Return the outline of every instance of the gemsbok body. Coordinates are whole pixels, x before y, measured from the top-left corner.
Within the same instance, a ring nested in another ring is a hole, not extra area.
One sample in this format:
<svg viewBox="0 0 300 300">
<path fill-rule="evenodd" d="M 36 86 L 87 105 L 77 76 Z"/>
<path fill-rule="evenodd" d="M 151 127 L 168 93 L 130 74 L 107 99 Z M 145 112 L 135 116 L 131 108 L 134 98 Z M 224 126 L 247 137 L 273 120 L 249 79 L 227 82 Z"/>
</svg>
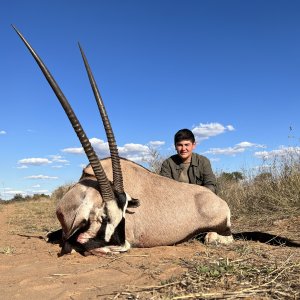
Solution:
<svg viewBox="0 0 300 300">
<path fill-rule="evenodd" d="M 52 76 L 42 61 L 30 45 L 18 30 L 14 28 L 31 53 L 41 69 L 65 111 L 85 151 L 90 163 L 84 170 L 80 179 L 64 196 L 58 203 L 56 213 L 62 227 L 62 254 L 70 252 L 72 247 L 80 247 L 84 250 L 96 254 L 101 253 L 126 251 L 131 247 L 152 247 L 164 245 L 173 245 L 186 240 L 200 233 L 207 233 L 205 239 L 206 243 L 217 242 L 226 244 L 233 241 L 230 228 L 230 210 L 226 202 L 208 189 L 201 186 L 179 182 L 153 173 L 138 164 L 119 157 L 118 150 L 113 132 L 102 99 L 86 58 L 81 47 L 80 49 L 106 133 L 111 154 L 111 158 L 99 160 L 70 105 Z"/>
<path fill-rule="evenodd" d="M 207 188 L 202 186 L 179 182 L 156 174 L 133 162 L 125 159 L 120 159 L 124 183 L 124 188 L 127 193 L 140 200 L 140 206 L 136 208 L 128 208 L 128 212 L 126 215 L 126 240 L 134 247 L 151 247 L 163 245 L 173 245 L 186 240 L 200 233 L 211 232 L 206 239 L 208 243 L 213 231 L 219 233 L 218 241 L 225 243 L 232 241 L 230 230 L 230 212 L 227 203 Z M 111 158 L 101 160 L 101 163 L 109 179 L 112 179 L 112 175 Z M 88 166 L 84 169 L 82 178 L 88 177 L 93 174 L 92 168 Z M 61 201 L 61 204 L 70 202 L 67 194 Z M 79 187 L 74 186 L 72 192 L 76 191 Z M 85 186 L 87 192 L 91 187 Z"/>
</svg>

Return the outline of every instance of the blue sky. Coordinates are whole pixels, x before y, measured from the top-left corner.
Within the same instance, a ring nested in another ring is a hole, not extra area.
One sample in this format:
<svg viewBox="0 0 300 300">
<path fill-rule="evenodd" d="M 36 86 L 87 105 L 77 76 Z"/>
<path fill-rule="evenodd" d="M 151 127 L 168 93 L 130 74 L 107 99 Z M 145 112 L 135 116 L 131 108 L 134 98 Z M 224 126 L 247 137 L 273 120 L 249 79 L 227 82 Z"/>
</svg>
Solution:
<svg viewBox="0 0 300 300">
<path fill-rule="evenodd" d="M 9 1 L 1 0 L 0 5 L 1 66 L 0 70 L 1 84 L 0 139 L 1 155 L 0 182 L 0 198 L 9 199 L 16 193 L 28 194 L 44 192 L 49 194 L 60 185 L 76 181 L 81 176 L 81 169 L 87 162 L 71 126 L 55 96 L 30 54 L 12 28 L 12 23 L 21 31 L 44 61 L 67 97 L 100 157 L 108 156 L 105 136 L 77 44 L 79 41 L 84 49 L 98 84 L 115 132 L 121 155 L 139 162 L 147 159 L 149 147 L 157 147 L 163 155 L 174 154 L 173 134 L 181 128 L 193 129 L 198 141 L 197 152 L 210 158 L 214 170 L 234 171 L 246 168 L 254 168 L 262 163 L 261 157 L 280 153 L 288 147 L 299 151 L 300 45 L 300 1 L 213 1 L 186 1 L 180 0 L 162 1 L 95 1 L 56 1 Z"/>
</svg>

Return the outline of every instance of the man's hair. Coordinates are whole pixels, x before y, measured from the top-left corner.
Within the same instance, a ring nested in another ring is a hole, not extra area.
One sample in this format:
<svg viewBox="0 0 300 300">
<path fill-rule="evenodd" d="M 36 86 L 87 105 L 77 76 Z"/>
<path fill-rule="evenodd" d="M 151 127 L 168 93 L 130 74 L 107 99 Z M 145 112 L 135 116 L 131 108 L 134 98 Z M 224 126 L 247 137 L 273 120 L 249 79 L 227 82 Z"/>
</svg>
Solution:
<svg viewBox="0 0 300 300">
<path fill-rule="evenodd" d="M 195 137 L 192 131 L 188 129 L 181 129 L 175 134 L 174 138 L 174 142 L 175 146 L 178 142 L 180 142 L 184 140 L 188 140 L 192 142 L 193 143 L 195 143 Z"/>
</svg>

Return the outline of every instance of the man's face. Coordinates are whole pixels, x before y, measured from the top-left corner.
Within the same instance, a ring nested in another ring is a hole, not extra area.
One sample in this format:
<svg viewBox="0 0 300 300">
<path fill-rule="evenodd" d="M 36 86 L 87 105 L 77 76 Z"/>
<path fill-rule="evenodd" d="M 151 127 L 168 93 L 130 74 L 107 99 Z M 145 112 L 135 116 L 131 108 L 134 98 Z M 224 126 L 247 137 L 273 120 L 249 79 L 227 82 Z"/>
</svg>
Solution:
<svg viewBox="0 0 300 300">
<path fill-rule="evenodd" d="M 196 144 L 189 140 L 182 140 L 184 141 L 177 142 L 175 146 L 177 153 L 181 158 L 184 161 L 182 162 L 188 161 L 190 160 L 192 155 L 192 151 L 195 149 L 196 145 Z"/>
</svg>

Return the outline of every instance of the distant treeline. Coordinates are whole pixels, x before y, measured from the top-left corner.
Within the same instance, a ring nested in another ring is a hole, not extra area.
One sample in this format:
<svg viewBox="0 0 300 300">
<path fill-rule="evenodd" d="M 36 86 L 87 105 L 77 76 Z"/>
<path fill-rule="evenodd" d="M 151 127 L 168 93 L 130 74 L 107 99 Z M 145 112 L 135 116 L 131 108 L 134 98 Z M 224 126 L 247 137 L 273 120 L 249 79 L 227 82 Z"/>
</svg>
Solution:
<svg viewBox="0 0 300 300">
<path fill-rule="evenodd" d="M 0 204 L 6 204 L 14 202 L 22 201 L 35 200 L 40 200 L 42 198 L 50 198 L 50 196 L 42 193 L 43 194 L 35 194 L 31 196 L 24 196 L 21 194 L 16 194 L 12 199 L 8 200 L 4 200 L 0 198 Z"/>
</svg>

